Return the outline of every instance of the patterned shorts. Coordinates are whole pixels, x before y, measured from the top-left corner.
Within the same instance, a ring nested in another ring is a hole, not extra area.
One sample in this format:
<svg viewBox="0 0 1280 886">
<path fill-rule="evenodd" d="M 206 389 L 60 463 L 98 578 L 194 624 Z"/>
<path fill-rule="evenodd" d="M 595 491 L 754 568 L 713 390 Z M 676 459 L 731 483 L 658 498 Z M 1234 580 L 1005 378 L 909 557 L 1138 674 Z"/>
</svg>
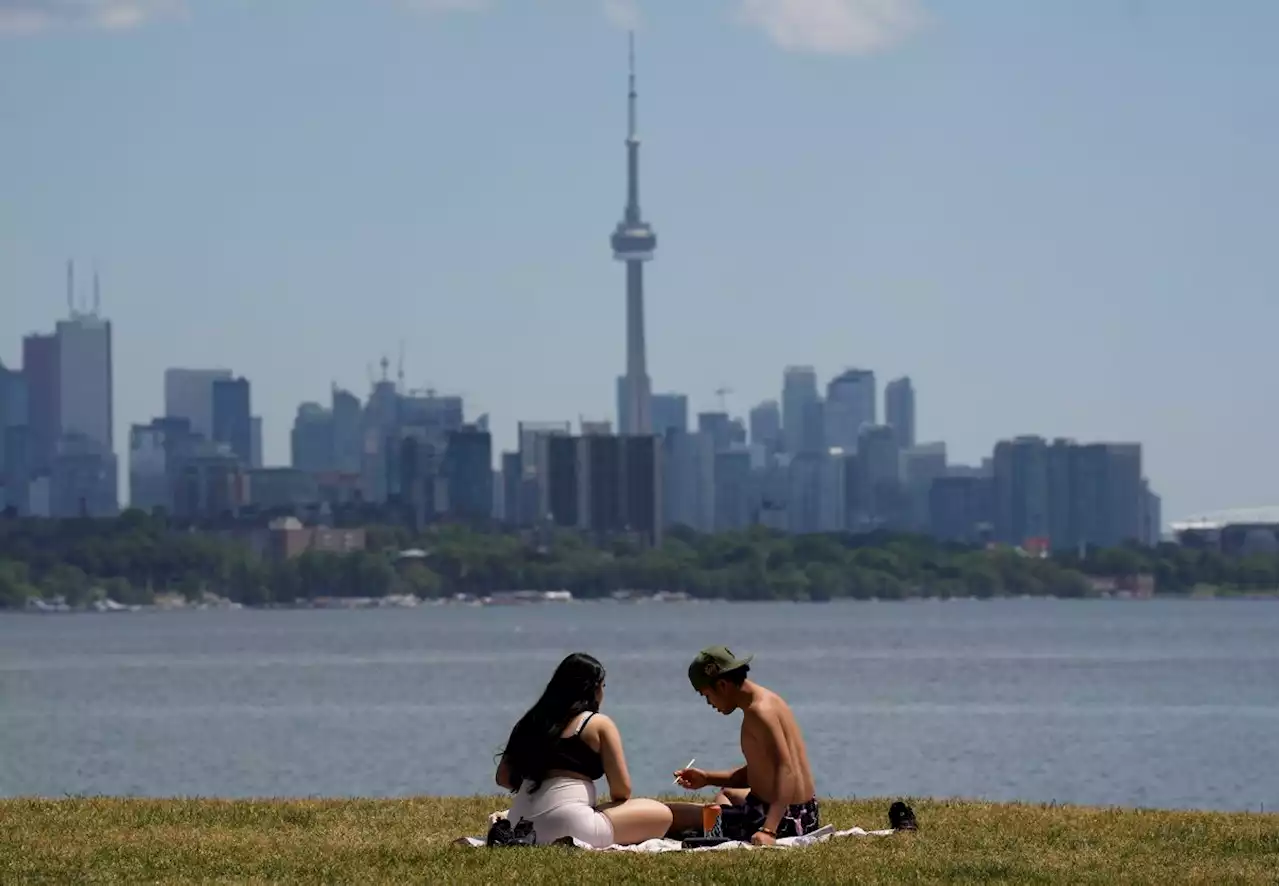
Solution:
<svg viewBox="0 0 1280 886">
<path fill-rule="evenodd" d="M 747 841 L 764 825 L 768 811 L 768 804 L 753 793 L 749 793 L 743 805 L 724 807 L 719 820 L 719 836 L 734 840 Z M 793 837 L 811 833 L 820 827 L 820 814 L 816 797 L 805 802 L 788 806 L 781 819 L 777 831 L 777 837 Z"/>
</svg>

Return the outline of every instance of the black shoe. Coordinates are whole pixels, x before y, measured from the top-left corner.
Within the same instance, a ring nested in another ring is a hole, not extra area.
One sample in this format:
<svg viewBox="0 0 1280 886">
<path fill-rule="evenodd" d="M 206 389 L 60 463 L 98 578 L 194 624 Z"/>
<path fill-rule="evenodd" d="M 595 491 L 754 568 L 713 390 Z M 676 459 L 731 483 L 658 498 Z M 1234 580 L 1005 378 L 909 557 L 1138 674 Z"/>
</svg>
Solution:
<svg viewBox="0 0 1280 886">
<path fill-rule="evenodd" d="M 486 846 L 489 847 L 510 845 L 513 841 L 512 827 L 509 821 L 504 818 L 500 818 L 493 823 L 488 831 L 486 839 Z"/>
<path fill-rule="evenodd" d="M 493 847 L 531 845 L 536 845 L 536 836 L 531 822 L 522 819 L 513 827 L 508 819 L 498 819 L 490 828 L 486 840 L 486 846 Z"/>
<path fill-rule="evenodd" d="M 913 809 L 902 801 L 896 801 L 889 808 L 889 819 L 890 827 L 896 831 L 918 831 L 918 826 Z"/>
<path fill-rule="evenodd" d="M 536 845 L 536 834 L 531 822 L 523 818 L 518 821 L 513 830 L 515 845 L 524 845 L 531 846 Z"/>
</svg>

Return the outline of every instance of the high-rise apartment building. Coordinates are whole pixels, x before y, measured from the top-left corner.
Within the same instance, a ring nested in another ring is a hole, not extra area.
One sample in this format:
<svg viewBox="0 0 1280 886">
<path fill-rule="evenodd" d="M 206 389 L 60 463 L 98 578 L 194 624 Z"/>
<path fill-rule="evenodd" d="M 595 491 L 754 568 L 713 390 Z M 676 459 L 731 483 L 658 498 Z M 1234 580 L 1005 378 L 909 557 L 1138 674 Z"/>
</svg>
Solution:
<svg viewBox="0 0 1280 886">
<path fill-rule="evenodd" d="M 874 374 L 871 370 L 849 369 L 834 378 L 828 383 L 824 411 L 824 443 L 826 448 L 837 447 L 849 452 L 856 452 L 862 427 L 876 424 L 876 383 Z"/>
<path fill-rule="evenodd" d="M 755 499 L 749 453 L 744 448 L 716 452 L 714 459 L 714 528 L 716 532 L 734 531 L 746 528 L 751 523 L 755 508 Z"/>
<path fill-rule="evenodd" d="M 1000 441 L 995 448 L 993 458 L 993 510 L 995 539 L 1006 544 L 1021 545 L 1032 539 L 1048 539 L 1050 528 L 1050 481 L 1048 465 L 1048 447 L 1045 439 L 1035 436 L 1022 436 L 1012 440 Z"/>
<path fill-rule="evenodd" d="M 333 425 L 334 469 L 342 473 L 351 474 L 360 474 L 362 466 L 363 422 L 363 412 L 359 399 L 349 391 L 334 386 L 331 392 L 331 412 Z"/>
<path fill-rule="evenodd" d="M 651 408 L 652 430 L 655 435 L 662 436 L 672 429 L 682 432 L 687 432 L 689 427 L 688 416 L 688 395 L 677 393 L 658 393 L 651 396 Z"/>
<path fill-rule="evenodd" d="M 858 486 L 863 498 L 862 507 L 859 512 L 860 528 L 865 529 L 880 527 L 903 528 L 906 522 L 907 507 L 901 472 L 901 452 L 891 428 L 883 425 L 864 425 L 859 435 L 857 453 Z"/>
<path fill-rule="evenodd" d="M 993 478 L 978 474 L 939 477 L 933 481 L 929 490 L 929 531 L 938 539 L 966 544 L 979 544 L 991 540 L 993 513 Z"/>
<path fill-rule="evenodd" d="M 663 526 L 683 525 L 693 528 L 699 528 L 699 513 L 701 466 L 701 434 L 673 431 L 662 438 L 663 461 L 662 480 Z"/>
<path fill-rule="evenodd" d="M 733 427 L 729 416 L 726 412 L 717 411 L 699 413 L 697 417 L 699 434 L 707 436 L 711 439 L 714 452 L 722 452 L 730 449 L 733 442 Z"/>
<path fill-rule="evenodd" d="M 910 377 L 902 377 L 889 382 L 885 389 L 885 402 L 886 424 L 892 428 L 900 448 L 905 451 L 910 449 L 916 445 L 916 409 L 914 388 Z"/>
<path fill-rule="evenodd" d="M 761 445 L 767 453 L 776 453 L 782 448 L 783 432 L 782 412 L 777 400 L 765 400 L 750 410 L 748 420 L 751 445 Z"/>
<path fill-rule="evenodd" d="M 547 457 L 548 515 L 557 526 L 576 529 L 580 524 L 580 507 L 579 486 L 581 441 L 590 437 L 601 436 L 612 438 L 612 435 L 601 435 L 585 434 L 581 437 L 557 435 L 547 439 Z"/>
<path fill-rule="evenodd" d="M 487 520 L 492 517 L 493 501 L 492 443 L 490 433 L 465 424 L 461 429 L 448 432 L 443 467 L 448 492 L 447 512 L 450 516 L 473 520 Z"/>
<path fill-rule="evenodd" d="M 534 421 L 519 421 L 517 428 L 521 473 L 518 499 L 521 509 L 518 522 L 528 526 L 546 521 L 550 505 L 549 473 L 548 464 L 550 438 L 560 436 L 572 436 L 571 424 L 567 421 Z"/>
<path fill-rule="evenodd" d="M 1050 443 L 1038 437 L 1020 437 L 995 446 L 993 486 L 995 539 L 1020 546 L 1030 540 L 1042 540 L 1054 549 L 1070 549 L 1085 546 L 1111 547 L 1131 541 L 1140 542 L 1148 537 L 1147 515 L 1149 505 L 1142 475 L 1141 445 L 1130 443 L 1081 444 L 1063 438 Z"/>
<path fill-rule="evenodd" d="M 314 473 L 333 471 L 334 427 L 332 411 L 313 401 L 299 405 L 291 433 L 291 464 L 294 468 Z"/>
<path fill-rule="evenodd" d="M 796 453 L 814 450 L 814 441 L 809 439 L 812 435 L 806 416 L 821 399 L 818 392 L 816 371 L 810 366 L 788 366 L 784 371 L 782 402 L 782 429 L 784 446 L 787 452 Z"/>
<path fill-rule="evenodd" d="M 930 488 L 936 480 L 947 475 L 947 455 L 945 442 L 934 442 L 915 445 L 901 451 L 902 481 L 909 508 L 908 527 L 914 531 L 928 532 L 930 520 Z M 890 426 L 896 442 L 902 439 L 901 429 Z"/>
</svg>

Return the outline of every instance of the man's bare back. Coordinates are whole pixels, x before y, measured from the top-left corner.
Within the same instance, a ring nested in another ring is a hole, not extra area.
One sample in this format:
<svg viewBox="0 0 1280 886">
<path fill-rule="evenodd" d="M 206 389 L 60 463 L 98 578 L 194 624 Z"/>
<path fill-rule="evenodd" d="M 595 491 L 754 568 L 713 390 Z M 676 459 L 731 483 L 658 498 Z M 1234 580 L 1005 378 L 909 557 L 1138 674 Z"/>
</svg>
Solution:
<svg viewBox="0 0 1280 886">
<path fill-rule="evenodd" d="M 815 795 L 815 787 L 803 736 L 789 705 L 773 691 L 757 684 L 752 684 L 752 700 L 743 710 L 744 717 L 741 729 L 741 747 L 747 766 L 747 788 L 768 803 L 796 804 L 811 800 Z M 782 738 L 781 747 L 776 748 L 775 729 L 780 730 Z"/>
</svg>

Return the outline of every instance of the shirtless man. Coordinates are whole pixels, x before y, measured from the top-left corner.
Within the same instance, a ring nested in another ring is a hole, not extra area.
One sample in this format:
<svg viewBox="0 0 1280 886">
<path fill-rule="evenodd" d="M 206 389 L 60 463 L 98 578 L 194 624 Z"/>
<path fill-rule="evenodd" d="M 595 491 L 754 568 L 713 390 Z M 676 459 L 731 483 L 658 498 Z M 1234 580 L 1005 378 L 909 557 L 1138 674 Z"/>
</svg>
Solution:
<svg viewBox="0 0 1280 886">
<path fill-rule="evenodd" d="M 698 790 L 708 785 L 722 788 L 713 802 L 735 810 L 721 819 L 725 837 L 768 846 L 778 837 L 796 836 L 811 832 L 820 826 L 814 781 L 801 731 L 789 706 L 779 695 L 747 678 L 752 656 L 737 658 L 724 646 L 704 648 L 689 666 L 688 676 L 693 686 L 715 710 L 727 716 L 738 710 L 744 711 L 740 739 L 746 765 L 731 771 L 707 771 L 688 767 L 674 773 L 677 783 L 688 790 Z M 672 835 L 702 828 L 702 803 L 669 803 L 673 816 Z"/>
</svg>

